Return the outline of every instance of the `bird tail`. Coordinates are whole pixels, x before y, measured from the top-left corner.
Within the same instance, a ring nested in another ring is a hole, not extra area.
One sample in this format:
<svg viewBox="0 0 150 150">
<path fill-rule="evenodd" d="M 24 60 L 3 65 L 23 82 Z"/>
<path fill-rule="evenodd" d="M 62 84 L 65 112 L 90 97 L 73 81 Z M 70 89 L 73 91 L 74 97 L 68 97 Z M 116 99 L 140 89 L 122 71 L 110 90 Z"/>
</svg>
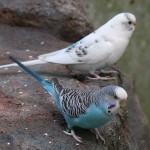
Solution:
<svg viewBox="0 0 150 150">
<path fill-rule="evenodd" d="M 40 60 L 41 59 L 37 59 L 35 60 L 34 60 L 22 62 L 22 64 L 29 66 L 36 65 L 37 64 L 41 64 L 48 63 Z M 14 66 L 17 66 L 17 64 L 15 63 L 12 64 L 2 65 L 1 64 L 0 69 L 2 68 L 6 68 Z M 10 55 L 10 57 L 11 57 L 11 56 Z"/>
<path fill-rule="evenodd" d="M 62 112 L 59 100 L 59 96 L 61 91 L 63 88 L 63 87 L 56 78 L 54 78 L 50 81 L 52 82 L 48 82 L 43 78 L 29 68 L 24 65 L 19 61 L 15 58 L 11 56 L 9 56 L 10 59 L 16 63 L 28 73 L 41 83 L 44 88 L 50 93 L 48 94 L 51 94 L 59 110 Z"/>
<path fill-rule="evenodd" d="M 24 65 L 19 61 L 15 58 L 11 56 L 8 57 L 22 68 L 28 73 L 41 83 L 42 85 L 53 97 L 54 99 L 55 93 L 54 95 L 54 91 L 51 83 L 46 81 L 43 77 L 40 76 L 29 68 Z"/>
<path fill-rule="evenodd" d="M 34 72 L 29 68 L 28 68 L 15 58 L 13 56 L 9 56 L 9 57 L 12 61 L 16 63 L 16 66 L 18 63 L 18 65 L 31 75 L 41 83 L 45 81 L 45 79 L 40 76 L 36 73 Z"/>
</svg>

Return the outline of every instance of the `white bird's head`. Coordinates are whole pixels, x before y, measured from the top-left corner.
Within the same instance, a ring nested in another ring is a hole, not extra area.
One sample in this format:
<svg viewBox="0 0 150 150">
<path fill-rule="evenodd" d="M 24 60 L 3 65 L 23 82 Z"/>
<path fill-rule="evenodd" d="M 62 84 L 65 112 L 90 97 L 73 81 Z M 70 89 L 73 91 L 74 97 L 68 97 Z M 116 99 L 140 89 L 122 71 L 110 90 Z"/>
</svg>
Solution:
<svg viewBox="0 0 150 150">
<path fill-rule="evenodd" d="M 132 35 L 132 34 L 135 29 L 136 23 L 136 19 L 134 15 L 130 13 L 128 13 L 124 12 L 126 13 L 121 13 L 113 17 L 108 23 L 108 25 L 112 28 L 116 29 L 118 33 L 120 31 L 125 31 L 126 33 L 126 31 Z"/>
</svg>

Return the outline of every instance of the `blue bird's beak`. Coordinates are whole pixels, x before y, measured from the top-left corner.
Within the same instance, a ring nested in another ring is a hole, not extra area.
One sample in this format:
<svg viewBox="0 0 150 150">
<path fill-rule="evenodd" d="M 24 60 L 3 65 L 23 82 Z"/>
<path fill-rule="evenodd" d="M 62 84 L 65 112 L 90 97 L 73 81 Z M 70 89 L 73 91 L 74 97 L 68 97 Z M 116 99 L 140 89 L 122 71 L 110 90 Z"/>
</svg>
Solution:
<svg viewBox="0 0 150 150">
<path fill-rule="evenodd" d="M 126 107 L 126 100 L 121 100 L 120 103 L 120 108 L 122 108 Z"/>
</svg>

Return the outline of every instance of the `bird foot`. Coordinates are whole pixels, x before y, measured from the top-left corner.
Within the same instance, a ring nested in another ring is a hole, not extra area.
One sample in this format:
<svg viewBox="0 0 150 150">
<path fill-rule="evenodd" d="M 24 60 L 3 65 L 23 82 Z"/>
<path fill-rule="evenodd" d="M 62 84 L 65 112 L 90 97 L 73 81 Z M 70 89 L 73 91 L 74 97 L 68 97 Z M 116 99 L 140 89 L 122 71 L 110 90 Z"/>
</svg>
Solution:
<svg viewBox="0 0 150 150">
<path fill-rule="evenodd" d="M 111 74 L 112 73 L 117 74 L 118 72 L 118 71 L 111 69 L 109 70 L 100 70 L 100 73 L 107 74 Z"/>
<path fill-rule="evenodd" d="M 102 77 L 96 74 L 97 73 L 91 73 L 93 74 L 89 74 L 93 76 L 93 77 L 88 76 L 90 77 L 86 77 L 91 80 L 115 80 L 117 78 L 111 77 Z"/>
<path fill-rule="evenodd" d="M 98 129 L 96 128 L 95 128 L 90 131 L 96 135 L 96 139 L 101 139 L 104 144 L 105 144 L 105 138 L 104 140 L 103 136 L 101 136 Z"/>
<path fill-rule="evenodd" d="M 76 135 L 74 131 L 72 129 L 70 133 L 66 131 L 64 131 L 62 132 L 68 135 L 73 136 L 74 139 L 80 143 L 83 143 L 82 138 Z"/>
</svg>

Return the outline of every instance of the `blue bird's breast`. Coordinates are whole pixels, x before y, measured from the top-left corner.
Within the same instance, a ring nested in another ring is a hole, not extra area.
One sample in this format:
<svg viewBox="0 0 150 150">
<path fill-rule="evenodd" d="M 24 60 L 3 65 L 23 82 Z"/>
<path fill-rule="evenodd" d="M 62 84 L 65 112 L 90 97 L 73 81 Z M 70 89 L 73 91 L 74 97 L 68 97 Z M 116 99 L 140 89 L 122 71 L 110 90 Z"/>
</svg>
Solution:
<svg viewBox="0 0 150 150">
<path fill-rule="evenodd" d="M 78 127 L 90 129 L 91 128 L 96 128 L 104 125 L 113 118 L 112 117 L 112 116 L 106 113 L 104 113 L 102 109 L 95 106 L 96 105 L 91 105 L 86 112 L 86 114 L 82 115 L 81 115 L 77 118 L 72 119 L 69 121 L 71 124 L 71 126 L 78 126 Z"/>
</svg>

